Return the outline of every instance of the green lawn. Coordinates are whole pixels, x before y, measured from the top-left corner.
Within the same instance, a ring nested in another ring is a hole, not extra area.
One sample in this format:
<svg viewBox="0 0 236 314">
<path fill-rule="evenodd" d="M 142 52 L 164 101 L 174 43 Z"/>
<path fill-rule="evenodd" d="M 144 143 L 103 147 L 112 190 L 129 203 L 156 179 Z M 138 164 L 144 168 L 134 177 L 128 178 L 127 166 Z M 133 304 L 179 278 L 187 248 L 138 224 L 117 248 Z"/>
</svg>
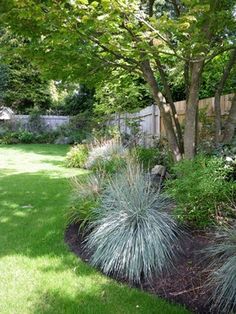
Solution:
<svg viewBox="0 0 236 314">
<path fill-rule="evenodd" d="M 181 313 L 189 313 L 178 306 L 172 305 L 155 297 L 127 287 L 105 277 L 81 261 L 68 250 L 63 240 L 65 224 L 65 209 L 67 205 L 70 192 L 70 187 L 68 178 L 74 175 L 86 175 L 82 170 L 67 169 L 63 167 L 63 158 L 68 149 L 68 146 L 46 145 L 17 145 L 13 146 L 0 146 L 0 313 L 22 314 L 33 313 L 69 313 L 113 313 L 158 313 L 162 314 Z"/>
</svg>

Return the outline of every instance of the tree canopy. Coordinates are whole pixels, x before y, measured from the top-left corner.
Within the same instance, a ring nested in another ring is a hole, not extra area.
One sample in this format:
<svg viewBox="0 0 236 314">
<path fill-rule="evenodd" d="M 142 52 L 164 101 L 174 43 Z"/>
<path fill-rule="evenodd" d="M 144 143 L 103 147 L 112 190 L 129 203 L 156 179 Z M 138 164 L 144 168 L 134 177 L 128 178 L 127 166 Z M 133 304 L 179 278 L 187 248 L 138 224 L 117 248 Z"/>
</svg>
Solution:
<svg viewBox="0 0 236 314">
<path fill-rule="evenodd" d="M 91 85 L 99 84 L 118 69 L 126 71 L 127 75 L 137 75 L 146 82 L 149 87 L 153 99 L 159 107 L 162 115 L 169 144 L 177 161 L 183 154 L 188 158 L 192 158 L 196 152 L 198 104 L 201 81 L 209 64 L 223 54 L 235 48 L 235 0 L 148 0 L 135 0 L 131 1 L 123 0 L 108 0 L 94 1 L 80 0 L 60 1 L 13 0 L 5 1 L 1 0 L 2 11 L 1 18 L 2 22 L 14 32 L 26 38 L 24 45 L 20 48 L 22 52 L 35 60 L 47 73 L 48 77 L 75 80 L 86 82 Z M 177 71 L 183 74 L 182 80 L 187 102 L 185 128 L 183 135 L 174 106 L 173 80 L 169 78 Z"/>
</svg>

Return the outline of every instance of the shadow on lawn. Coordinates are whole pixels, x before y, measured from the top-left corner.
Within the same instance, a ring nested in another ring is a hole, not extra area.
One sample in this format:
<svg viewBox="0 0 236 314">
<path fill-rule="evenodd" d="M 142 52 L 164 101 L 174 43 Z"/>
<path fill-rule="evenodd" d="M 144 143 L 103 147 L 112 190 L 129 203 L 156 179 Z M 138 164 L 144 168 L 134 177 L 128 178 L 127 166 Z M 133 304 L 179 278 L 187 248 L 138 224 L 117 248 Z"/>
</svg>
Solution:
<svg viewBox="0 0 236 314">
<path fill-rule="evenodd" d="M 31 257 L 50 256 L 60 256 L 63 262 L 62 267 L 67 267 L 72 259 L 65 246 L 64 241 L 64 232 L 66 225 L 66 219 L 65 215 L 71 189 L 67 179 L 58 177 L 52 178 L 45 173 L 40 173 L 34 174 L 28 173 L 12 174 L 0 178 L 0 235 L 1 241 L 0 252 L 0 256 L 12 255 L 17 254 Z"/>
<path fill-rule="evenodd" d="M 149 303 L 143 303 L 143 299 L 138 299 L 138 293 L 130 297 L 127 294 L 127 299 L 124 301 L 125 289 L 120 286 L 116 286 L 114 289 L 114 285 L 110 284 L 100 285 L 99 291 L 91 291 L 90 293 L 83 291 L 74 295 L 67 295 L 52 291 L 44 292 L 38 301 L 34 306 L 34 314 L 42 313 L 45 314 L 63 314 L 67 313 L 92 314 L 106 314 L 110 313 L 117 314 L 134 314 L 138 313 L 147 314 L 155 314 L 159 313 L 164 314 L 178 314 L 178 308 L 175 310 L 168 304 L 164 301 L 160 301 L 160 307 L 155 303 L 153 296 L 149 296 Z M 117 300 L 113 296 L 119 297 L 120 293 L 124 302 L 118 305 Z"/>
<path fill-rule="evenodd" d="M 157 301 L 156 297 L 147 294 L 144 299 L 138 290 L 133 289 L 128 291 L 126 286 L 115 284 L 109 280 L 104 283 L 96 270 L 76 259 L 69 251 L 64 242 L 65 219 L 64 217 L 70 191 L 70 186 L 67 178 L 52 178 L 44 173 L 31 174 L 27 173 L 4 176 L 0 178 L 0 237 L 1 241 L 0 252 L 0 257 L 19 255 L 37 260 L 39 258 L 46 258 L 46 262 L 37 264 L 37 271 L 58 273 L 59 279 L 63 272 L 69 270 L 69 274 L 73 273 L 77 278 L 76 290 L 75 294 L 69 294 L 63 287 L 59 288 L 41 290 L 37 292 L 38 297 L 34 302 L 32 309 L 35 314 L 41 313 L 48 314 L 53 313 L 57 314 L 72 313 L 88 314 L 111 313 L 124 314 L 143 313 L 170 313 L 174 314 L 180 313 L 178 307 L 174 307 L 162 300 Z M 88 282 L 80 279 L 87 276 Z"/>
<path fill-rule="evenodd" d="M 143 296 L 138 290 L 133 288 L 128 291 L 126 286 L 119 284 L 115 285 L 109 280 L 106 284 L 102 283 L 93 288 L 87 289 L 83 287 L 75 294 L 70 294 L 52 290 L 42 292 L 34 305 L 34 314 L 42 313 L 45 314 L 63 314 L 67 313 L 89 314 L 148 314 L 190 314 L 189 311 L 177 305 L 174 306 L 169 302 L 163 299 L 158 299 L 157 303 L 157 297 L 151 294 Z"/>
<path fill-rule="evenodd" d="M 32 153 L 37 154 L 51 156 L 57 156 L 64 157 L 65 155 L 68 151 L 70 146 L 69 145 L 45 144 L 18 144 L 13 146 L 9 145 L 0 145 L 0 148 L 9 149 L 9 150 L 12 149 L 16 150 L 20 152 L 28 153 Z"/>
</svg>

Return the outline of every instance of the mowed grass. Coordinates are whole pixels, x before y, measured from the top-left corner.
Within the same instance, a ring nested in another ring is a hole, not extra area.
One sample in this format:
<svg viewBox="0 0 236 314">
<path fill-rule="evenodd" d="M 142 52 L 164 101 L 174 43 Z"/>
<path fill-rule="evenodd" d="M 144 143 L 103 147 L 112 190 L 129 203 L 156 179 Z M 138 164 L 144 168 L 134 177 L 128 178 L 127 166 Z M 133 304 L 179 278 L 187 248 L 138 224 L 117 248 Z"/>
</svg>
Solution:
<svg viewBox="0 0 236 314">
<path fill-rule="evenodd" d="M 37 314 L 42 313 L 80 313 L 105 313 L 143 313 L 147 314 L 152 313 L 168 314 L 175 313 L 188 313 L 188 311 L 179 306 L 170 304 L 156 297 L 118 283 L 104 276 L 81 261 L 69 251 L 64 242 L 65 218 L 65 213 L 70 194 L 69 177 L 76 175 L 87 175 L 84 170 L 67 169 L 63 167 L 63 162 L 68 146 L 46 145 L 16 145 L 14 146 L 0 146 L 0 313 L 22 314 L 33 313 Z"/>
</svg>

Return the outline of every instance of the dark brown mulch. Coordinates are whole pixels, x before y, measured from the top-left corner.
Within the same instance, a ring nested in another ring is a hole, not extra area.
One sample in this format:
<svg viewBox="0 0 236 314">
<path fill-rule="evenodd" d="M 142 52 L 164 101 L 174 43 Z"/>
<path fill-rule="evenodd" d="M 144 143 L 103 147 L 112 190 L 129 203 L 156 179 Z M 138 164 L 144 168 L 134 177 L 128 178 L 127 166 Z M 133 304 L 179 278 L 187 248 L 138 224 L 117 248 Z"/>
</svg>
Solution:
<svg viewBox="0 0 236 314">
<path fill-rule="evenodd" d="M 205 268 L 204 262 L 202 261 L 198 252 L 209 244 L 210 240 L 209 236 L 205 234 L 194 233 L 183 242 L 183 250 L 184 252 L 176 264 L 176 267 L 172 273 L 161 278 L 155 278 L 150 282 L 144 282 L 138 286 L 134 286 L 169 300 L 183 305 L 187 308 L 196 313 L 204 314 L 205 313 L 209 313 L 209 306 L 206 305 L 209 298 L 209 293 L 204 288 L 204 283 L 207 277 L 207 271 Z M 66 231 L 65 236 L 65 241 L 73 252 L 87 263 L 89 260 L 90 252 L 85 252 L 83 242 L 85 236 L 80 233 L 78 233 L 79 227 L 78 225 L 70 225 Z M 120 281 L 125 282 L 121 278 Z M 131 286 L 133 285 L 127 282 Z"/>
</svg>

